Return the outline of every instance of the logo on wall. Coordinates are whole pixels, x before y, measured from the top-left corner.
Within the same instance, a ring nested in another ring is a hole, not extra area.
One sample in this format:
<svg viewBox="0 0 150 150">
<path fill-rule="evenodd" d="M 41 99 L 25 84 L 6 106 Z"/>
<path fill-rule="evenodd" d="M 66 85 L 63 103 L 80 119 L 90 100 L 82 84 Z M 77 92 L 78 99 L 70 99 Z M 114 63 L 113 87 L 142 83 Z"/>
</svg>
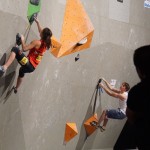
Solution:
<svg viewBox="0 0 150 150">
<path fill-rule="evenodd" d="M 150 8 L 150 0 L 145 0 L 144 3 L 144 7 L 149 8 Z"/>
</svg>

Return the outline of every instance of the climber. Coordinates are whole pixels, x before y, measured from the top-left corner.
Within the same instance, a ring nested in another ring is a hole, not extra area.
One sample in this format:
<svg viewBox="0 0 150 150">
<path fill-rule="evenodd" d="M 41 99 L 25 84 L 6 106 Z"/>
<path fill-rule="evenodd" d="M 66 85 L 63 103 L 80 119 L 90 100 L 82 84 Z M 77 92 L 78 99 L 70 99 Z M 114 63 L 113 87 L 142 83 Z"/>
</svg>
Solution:
<svg viewBox="0 0 150 150">
<path fill-rule="evenodd" d="M 48 28 L 44 28 L 43 30 L 37 18 L 35 18 L 35 21 L 37 25 L 39 33 L 40 33 L 40 40 L 33 40 L 30 44 L 26 44 L 23 35 L 21 35 L 21 41 L 22 49 L 21 51 L 16 43 L 16 46 L 12 48 L 10 55 L 8 59 L 4 65 L 2 66 L 0 66 L 0 71 L 1 73 L 5 73 L 9 66 L 11 65 L 15 58 L 16 58 L 18 62 L 21 66 L 19 72 L 18 78 L 17 81 L 16 86 L 13 87 L 14 91 L 14 93 L 17 93 L 17 91 L 20 85 L 21 84 L 24 77 L 25 73 L 29 73 L 33 72 L 41 61 L 44 54 L 46 50 L 48 50 L 51 46 L 51 41 L 52 33 L 50 29 Z M 22 52 L 26 52 L 29 51 L 29 53 L 27 56 Z"/>
</svg>

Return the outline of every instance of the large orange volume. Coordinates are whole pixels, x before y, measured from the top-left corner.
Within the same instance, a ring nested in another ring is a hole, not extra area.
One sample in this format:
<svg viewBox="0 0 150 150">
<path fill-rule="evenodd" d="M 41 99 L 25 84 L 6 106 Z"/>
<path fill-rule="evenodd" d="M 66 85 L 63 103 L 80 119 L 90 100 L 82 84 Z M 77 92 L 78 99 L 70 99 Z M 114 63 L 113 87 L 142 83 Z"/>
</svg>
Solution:
<svg viewBox="0 0 150 150">
<path fill-rule="evenodd" d="M 66 5 L 66 6 L 62 31 L 60 42 L 62 46 L 61 47 L 56 57 L 59 57 L 67 55 L 75 52 L 80 51 L 84 49 L 89 48 L 91 43 L 94 31 L 94 28 L 81 2 L 79 1 L 81 0 L 67 0 Z M 76 44 L 81 42 L 80 41 L 84 39 L 85 38 L 87 39 L 86 43 L 82 44 Z M 53 50 L 52 54 L 56 53 Z"/>
</svg>

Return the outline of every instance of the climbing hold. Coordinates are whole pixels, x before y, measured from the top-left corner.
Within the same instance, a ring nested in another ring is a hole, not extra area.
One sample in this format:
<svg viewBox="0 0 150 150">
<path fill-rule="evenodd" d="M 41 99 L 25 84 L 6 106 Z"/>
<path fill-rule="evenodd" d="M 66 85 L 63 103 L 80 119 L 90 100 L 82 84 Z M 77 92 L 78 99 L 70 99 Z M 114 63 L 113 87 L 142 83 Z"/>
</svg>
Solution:
<svg viewBox="0 0 150 150">
<path fill-rule="evenodd" d="M 86 37 L 84 38 L 76 44 L 78 45 L 76 46 L 80 46 L 86 43 L 87 42 L 87 38 Z"/>
<path fill-rule="evenodd" d="M 64 143 L 67 143 L 69 141 L 78 134 L 77 127 L 75 123 L 66 123 L 65 135 L 64 139 Z"/>
<path fill-rule="evenodd" d="M 28 6 L 27 17 L 28 19 L 30 24 L 32 24 L 34 20 L 34 17 L 38 17 L 37 16 L 40 11 L 41 5 L 41 1 L 39 0 L 30 0 Z"/>
<path fill-rule="evenodd" d="M 97 129 L 96 126 L 91 125 L 91 122 L 95 121 L 93 122 L 98 122 L 97 115 L 98 114 L 94 114 L 94 116 L 93 116 L 87 120 L 84 124 L 84 126 L 88 136 L 90 135 Z"/>
<path fill-rule="evenodd" d="M 29 22 L 31 25 L 34 21 L 36 17 L 37 18 L 38 13 L 35 13 L 30 17 Z"/>
<path fill-rule="evenodd" d="M 79 60 L 80 56 L 78 53 L 77 56 L 75 58 L 75 62 Z"/>
<path fill-rule="evenodd" d="M 102 79 L 99 79 L 98 84 L 102 82 Z"/>
<path fill-rule="evenodd" d="M 59 41 L 53 36 L 52 35 L 51 40 L 52 46 L 50 50 L 51 54 L 52 53 L 56 58 L 58 54 L 61 47 L 61 45 Z"/>
<path fill-rule="evenodd" d="M 56 57 L 60 57 L 68 55 L 72 53 L 86 49 L 90 47 L 94 31 L 94 28 L 91 22 L 89 17 L 84 9 L 84 8 L 80 0 L 67 0 L 63 24 L 61 37 L 60 42 L 62 45 Z M 55 53 L 53 50 L 52 54 Z"/>
<path fill-rule="evenodd" d="M 17 32 L 16 39 L 16 43 L 19 47 L 21 44 L 21 35 L 18 33 Z"/>
<path fill-rule="evenodd" d="M 37 6 L 38 5 L 39 5 L 40 0 L 30 0 L 30 3 Z"/>
</svg>

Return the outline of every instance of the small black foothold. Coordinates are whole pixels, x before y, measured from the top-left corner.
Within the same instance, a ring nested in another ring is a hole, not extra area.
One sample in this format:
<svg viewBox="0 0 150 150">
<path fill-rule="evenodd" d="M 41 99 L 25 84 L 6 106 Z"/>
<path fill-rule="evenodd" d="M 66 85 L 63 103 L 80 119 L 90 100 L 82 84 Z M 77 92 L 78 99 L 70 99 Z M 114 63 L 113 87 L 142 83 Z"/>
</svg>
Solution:
<svg viewBox="0 0 150 150">
<path fill-rule="evenodd" d="M 80 56 L 78 53 L 77 56 L 75 58 L 75 62 L 79 60 Z"/>
</svg>

